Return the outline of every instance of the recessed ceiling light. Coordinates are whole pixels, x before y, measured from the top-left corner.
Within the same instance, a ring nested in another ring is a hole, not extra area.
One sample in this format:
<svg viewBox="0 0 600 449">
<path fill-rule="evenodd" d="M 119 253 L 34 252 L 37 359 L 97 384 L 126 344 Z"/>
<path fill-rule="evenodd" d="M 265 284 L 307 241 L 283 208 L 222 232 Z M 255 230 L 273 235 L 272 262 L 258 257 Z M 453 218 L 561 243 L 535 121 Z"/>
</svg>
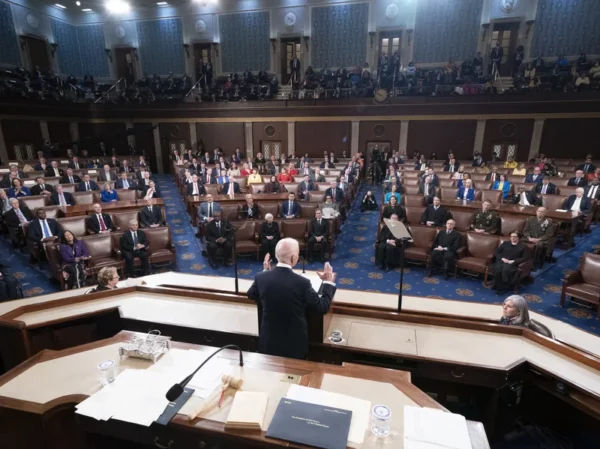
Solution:
<svg viewBox="0 0 600 449">
<path fill-rule="evenodd" d="M 81 2 L 79 1 L 77 1 L 75 2 L 77 6 L 81 6 Z"/>
<path fill-rule="evenodd" d="M 92 12 L 92 9 L 88 8 L 83 8 L 82 11 L 85 12 Z"/>
<path fill-rule="evenodd" d="M 164 1 L 160 1 L 155 3 L 159 6 L 164 6 L 168 5 L 168 2 Z"/>
<path fill-rule="evenodd" d="M 109 0 L 105 2 L 105 6 L 107 10 L 111 13 L 115 13 L 116 14 L 129 12 L 131 8 L 130 4 L 125 1 L 121 0 Z"/>
<path fill-rule="evenodd" d="M 67 9 L 67 7 L 63 5 L 56 3 L 55 6 L 61 9 Z"/>
</svg>

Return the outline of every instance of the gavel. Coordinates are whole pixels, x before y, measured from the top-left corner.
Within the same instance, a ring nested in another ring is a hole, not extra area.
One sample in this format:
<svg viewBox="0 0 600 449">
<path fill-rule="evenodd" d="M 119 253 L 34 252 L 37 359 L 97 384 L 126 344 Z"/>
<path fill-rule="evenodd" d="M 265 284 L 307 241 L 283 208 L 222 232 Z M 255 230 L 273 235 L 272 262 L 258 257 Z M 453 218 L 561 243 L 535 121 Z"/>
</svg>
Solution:
<svg viewBox="0 0 600 449">
<path fill-rule="evenodd" d="M 239 377 L 235 377 L 227 374 L 224 374 L 221 379 L 222 385 L 218 388 L 195 410 L 188 414 L 188 420 L 192 421 L 193 420 L 206 410 L 210 408 L 219 402 L 221 396 L 230 388 L 237 390 L 241 389 L 243 383 L 243 379 Z"/>
</svg>

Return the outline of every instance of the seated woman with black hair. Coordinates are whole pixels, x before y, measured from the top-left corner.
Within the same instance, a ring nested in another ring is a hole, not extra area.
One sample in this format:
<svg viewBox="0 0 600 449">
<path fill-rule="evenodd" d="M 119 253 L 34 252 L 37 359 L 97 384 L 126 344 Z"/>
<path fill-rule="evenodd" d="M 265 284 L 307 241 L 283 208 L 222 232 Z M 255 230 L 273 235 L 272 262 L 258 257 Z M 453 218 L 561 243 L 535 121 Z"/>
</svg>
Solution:
<svg viewBox="0 0 600 449">
<path fill-rule="evenodd" d="M 80 288 L 86 285 L 85 263 L 91 258 L 84 242 L 80 239 L 76 239 L 73 233 L 67 230 L 63 234 L 60 247 L 60 256 L 61 256 L 63 276 L 67 284 L 67 289 Z"/>
</svg>

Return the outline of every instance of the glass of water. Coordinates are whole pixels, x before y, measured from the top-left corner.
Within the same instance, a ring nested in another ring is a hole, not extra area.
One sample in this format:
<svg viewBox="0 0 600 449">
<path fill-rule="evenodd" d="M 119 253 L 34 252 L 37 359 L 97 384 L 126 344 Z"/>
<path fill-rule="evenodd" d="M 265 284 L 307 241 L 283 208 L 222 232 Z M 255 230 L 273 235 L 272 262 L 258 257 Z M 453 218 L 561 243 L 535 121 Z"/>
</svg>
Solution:
<svg viewBox="0 0 600 449">
<path fill-rule="evenodd" d="M 112 360 L 106 360 L 98 365 L 98 369 L 101 385 L 105 386 L 111 383 L 115 380 L 115 362 Z"/>
<path fill-rule="evenodd" d="M 391 410 L 386 406 L 381 404 L 373 406 L 371 417 L 371 430 L 372 434 L 378 437 L 386 437 L 390 434 L 391 422 Z"/>
</svg>

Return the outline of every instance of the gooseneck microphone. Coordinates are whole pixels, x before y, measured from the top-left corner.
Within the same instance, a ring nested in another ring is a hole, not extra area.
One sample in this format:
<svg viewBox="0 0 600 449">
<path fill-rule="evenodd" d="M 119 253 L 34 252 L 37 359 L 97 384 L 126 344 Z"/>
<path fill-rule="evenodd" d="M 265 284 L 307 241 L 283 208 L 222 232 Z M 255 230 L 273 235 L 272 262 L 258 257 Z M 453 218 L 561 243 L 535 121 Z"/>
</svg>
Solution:
<svg viewBox="0 0 600 449">
<path fill-rule="evenodd" d="M 173 402 L 177 400 L 181 395 L 184 391 L 184 389 L 198 371 L 213 357 L 220 352 L 225 349 L 237 349 L 239 352 L 239 366 L 243 366 L 243 355 L 242 351 L 240 347 L 236 345 L 230 344 L 231 345 L 226 345 L 218 349 L 200 364 L 197 369 L 179 383 L 176 384 L 171 387 L 166 394 L 166 398 L 169 402 Z"/>
</svg>

